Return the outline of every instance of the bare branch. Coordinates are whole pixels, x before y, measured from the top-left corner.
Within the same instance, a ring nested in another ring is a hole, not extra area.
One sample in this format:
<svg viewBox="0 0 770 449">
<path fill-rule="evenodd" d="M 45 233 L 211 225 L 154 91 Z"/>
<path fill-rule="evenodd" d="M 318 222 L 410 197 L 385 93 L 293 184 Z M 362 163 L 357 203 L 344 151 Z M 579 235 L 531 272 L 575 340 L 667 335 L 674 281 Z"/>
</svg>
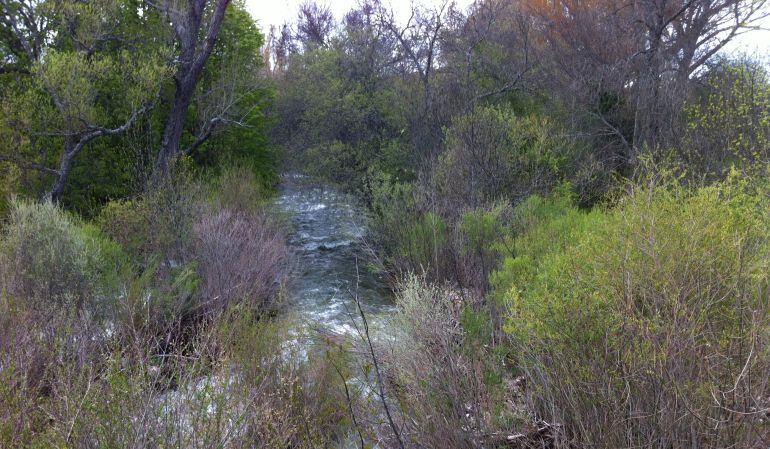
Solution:
<svg viewBox="0 0 770 449">
<path fill-rule="evenodd" d="M 40 164 L 27 162 L 21 160 L 10 156 L 0 155 L 0 161 L 8 162 L 13 164 L 23 169 L 39 171 L 47 174 L 57 176 L 59 175 L 59 171 L 47 167 Z"/>
</svg>

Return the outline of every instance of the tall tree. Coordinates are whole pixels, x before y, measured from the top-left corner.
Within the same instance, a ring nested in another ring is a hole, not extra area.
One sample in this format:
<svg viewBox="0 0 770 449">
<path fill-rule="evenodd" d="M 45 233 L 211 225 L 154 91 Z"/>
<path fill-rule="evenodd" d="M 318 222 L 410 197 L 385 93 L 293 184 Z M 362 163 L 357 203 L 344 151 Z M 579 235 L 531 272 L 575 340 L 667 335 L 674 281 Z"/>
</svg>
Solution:
<svg viewBox="0 0 770 449">
<path fill-rule="evenodd" d="M 756 27 L 758 21 L 767 16 L 765 0 L 534 0 L 528 3 L 529 12 L 538 20 L 538 27 L 545 31 L 542 42 L 550 51 L 550 64 L 558 90 L 562 90 L 565 103 L 577 106 L 574 110 L 590 117 L 596 122 L 595 134 L 606 137 L 611 136 L 622 150 L 616 156 L 632 163 L 639 151 L 674 145 L 681 133 L 681 107 L 692 86 L 692 76 L 721 49 L 738 35 Z"/>
<path fill-rule="evenodd" d="M 323 6 L 311 1 L 307 1 L 300 6 L 298 17 L 297 30 L 297 39 L 305 46 L 325 46 L 335 26 L 334 18 L 332 12 L 327 6 Z"/>
<path fill-rule="evenodd" d="M 177 49 L 175 73 L 173 77 L 175 86 L 174 98 L 166 120 L 159 154 L 155 165 L 154 176 L 156 180 L 167 175 L 174 159 L 180 154 L 181 140 L 184 129 L 184 123 L 196 89 L 205 65 L 216 43 L 230 0 L 188 0 L 181 2 L 167 0 L 161 3 L 155 3 L 150 0 L 146 0 L 148 4 L 152 5 L 165 13 L 174 31 Z"/>
<path fill-rule="evenodd" d="M 534 63 L 532 39 L 534 34 L 530 18 L 513 3 L 506 0 L 488 0 L 474 3 L 466 14 L 453 8 L 450 12 L 447 30 L 441 37 L 442 59 L 453 96 L 463 103 L 461 107 L 468 112 L 473 110 L 479 103 L 504 97 L 511 92 L 524 89 L 528 81 L 527 77 L 533 70 Z"/>
<path fill-rule="evenodd" d="M 393 10 L 379 8 L 379 18 L 381 26 L 390 33 L 398 43 L 396 54 L 405 77 L 417 75 L 422 88 L 422 102 L 419 113 L 413 122 L 412 132 L 414 139 L 413 147 L 426 152 L 428 156 L 435 156 L 440 148 L 442 122 L 438 120 L 435 108 L 436 92 L 435 79 L 440 53 L 439 54 L 440 37 L 446 26 L 446 18 L 449 2 L 444 1 L 434 8 L 427 9 L 413 6 L 409 17 L 404 26 L 400 25 Z"/>
<path fill-rule="evenodd" d="M 3 148 L 0 160 L 13 163 L 22 168 L 36 170 L 54 178 L 44 196 L 57 202 L 61 198 L 75 160 L 86 146 L 100 138 L 124 133 L 153 105 L 165 75 L 165 52 L 161 46 L 142 39 L 140 30 L 142 22 L 149 20 L 132 3 L 119 0 L 96 0 L 86 3 L 75 1 L 40 2 L 32 0 L 1 0 L 0 31 L 5 52 L 3 69 L 19 74 L 16 78 L 6 80 L 3 101 L 22 107 L 4 111 L 5 132 L 25 135 L 23 139 L 10 140 L 16 146 Z M 54 144 L 61 149 L 53 156 L 48 147 Z M 59 160 L 52 168 L 53 157 Z"/>
<path fill-rule="evenodd" d="M 262 53 L 265 41 L 254 20 L 242 4 L 235 3 L 228 10 L 216 43 L 196 90 L 182 141 L 181 154 L 189 155 L 199 164 L 213 166 L 236 159 L 249 164 L 260 173 L 274 169 L 269 161 L 263 159 L 268 156 L 266 150 L 264 109 L 268 106 L 272 91 L 265 75 L 266 68 Z"/>
</svg>

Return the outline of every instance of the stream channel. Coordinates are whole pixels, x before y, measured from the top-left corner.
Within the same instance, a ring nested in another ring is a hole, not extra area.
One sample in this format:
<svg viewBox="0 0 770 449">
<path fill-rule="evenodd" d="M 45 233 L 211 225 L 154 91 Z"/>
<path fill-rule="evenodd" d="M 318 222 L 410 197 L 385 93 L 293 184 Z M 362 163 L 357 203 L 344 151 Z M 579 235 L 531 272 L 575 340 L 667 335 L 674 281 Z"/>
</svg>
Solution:
<svg viewBox="0 0 770 449">
<path fill-rule="evenodd" d="M 285 175 L 276 203 L 289 217 L 293 225 L 288 241 L 296 253 L 298 270 L 290 286 L 293 305 L 302 320 L 338 334 L 350 334 L 354 332 L 353 319 L 359 317 L 355 300 L 356 294 L 368 320 L 376 322 L 392 313 L 395 309 L 390 292 L 385 283 L 370 270 L 366 261 L 368 256 L 363 240 L 366 233 L 367 216 L 364 208 L 354 196 L 345 194 L 329 186 L 315 182 L 301 175 Z"/>
</svg>

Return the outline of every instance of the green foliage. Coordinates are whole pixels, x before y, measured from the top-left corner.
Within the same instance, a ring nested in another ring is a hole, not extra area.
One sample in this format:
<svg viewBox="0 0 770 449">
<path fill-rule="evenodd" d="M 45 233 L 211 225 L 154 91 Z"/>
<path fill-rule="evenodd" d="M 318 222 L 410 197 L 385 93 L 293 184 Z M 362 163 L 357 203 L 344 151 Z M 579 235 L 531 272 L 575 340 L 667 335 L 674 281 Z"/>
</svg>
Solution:
<svg viewBox="0 0 770 449">
<path fill-rule="evenodd" d="M 496 432 L 510 421 L 523 419 L 518 413 L 498 406 L 504 399 L 505 391 L 501 388 L 505 372 L 500 361 L 491 351 L 486 339 L 489 335 L 489 318 L 483 311 L 474 311 L 469 307 L 462 307 L 463 300 L 459 292 L 426 283 L 422 277 L 409 276 L 401 285 L 396 298 L 398 309 L 392 321 L 390 331 L 395 337 L 387 344 L 388 356 L 383 357 L 388 375 L 395 387 L 391 390 L 407 417 L 403 424 L 411 432 L 405 432 L 415 444 L 431 447 L 472 447 L 473 433 L 462 430 L 472 423 L 483 432 Z"/>
<path fill-rule="evenodd" d="M 403 231 L 402 239 L 396 254 L 408 262 L 412 271 L 420 273 L 440 273 L 446 262 L 445 252 L 449 243 L 449 230 L 443 218 L 434 212 L 427 212 Z"/>
<path fill-rule="evenodd" d="M 314 48 L 293 56 L 287 72 L 279 84 L 276 102 L 277 123 L 273 131 L 274 139 L 285 146 L 292 165 L 313 174 L 340 184 L 347 189 L 367 192 L 364 186 L 367 178 L 373 172 L 382 172 L 395 176 L 405 177 L 410 155 L 402 139 L 406 123 L 397 91 L 382 83 L 381 74 L 372 75 L 376 79 L 363 79 L 350 72 L 351 67 L 361 63 L 361 54 L 347 51 L 343 46 L 351 42 L 340 41 L 340 47 Z"/>
<path fill-rule="evenodd" d="M 230 165 L 222 168 L 220 174 L 212 181 L 213 202 L 223 208 L 241 211 L 255 211 L 259 208 L 264 206 L 273 193 L 264 178 L 260 178 L 249 166 L 239 165 Z"/>
<path fill-rule="evenodd" d="M 722 178 L 728 173 L 731 166 L 736 164 L 745 167 L 767 159 L 770 148 L 770 77 L 765 67 L 756 62 L 741 60 L 736 61 L 724 60 L 706 74 L 704 84 L 697 97 L 685 107 L 688 121 L 687 142 L 684 157 L 688 167 L 694 174 Z"/>
<path fill-rule="evenodd" d="M 505 199 L 515 202 L 521 201 L 531 194 L 546 192 L 564 177 L 564 170 L 571 156 L 567 141 L 553 124 L 546 117 L 536 116 L 519 117 L 508 109 L 492 107 L 479 107 L 470 114 L 456 117 L 446 132 L 446 143 L 448 150 L 437 168 L 437 182 L 439 190 L 448 200 L 460 207 L 478 207 L 490 201 Z"/>
<path fill-rule="evenodd" d="M 507 203 L 499 202 L 486 207 L 469 210 L 462 215 L 456 225 L 456 243 L 455 256 L 459 262 L 455 262 L 464 267 L 462 279 L 464 285 L 471 286 L 485 292 L 489 283 L 490 274 L 498 265 L 502 256 L 508 253 L 507 241 L 509 233 L 508 224 L 511 218 L 512 209 Z"/>
<path fill-rule="evenodd" d="M 652 307 L 666 319 L 674 304 L 681 301 L 702 299 L 692 291 L 682 298 L 680 281 L 687 282 L 698 273 L 737 277 L 733 280 L 754 278 L 764 263 L 761 242 L 765 239 L 760 194 L 740 191 L 749 187 L 732 180 L 729 184 L 703 188 L 692 194 L 672 186 L 656 187 L 647 193 L 640 192 L 622 200 L 618 208 L 610 211 L 581 212 L 562 203 L 534 198 L 520 206 L 519 210 L 528 230 L 514 241 L 515 257 L 508 260 L 500 276 L 509 276 L 508 293 L 514 315 L 510 330 L 526 336 L 529 330 L 538 338 L 555 338 L 566 343 L 571 339 L 582 344 L 587 342 L 580 336 L 601 336 L 612 322 L 619 323 L 625 311 L 618 302 L 620 292 L 640 294 L 638 308 Z M 647 304 L 642 300 L 661 295 L 654 304 Z M 624 279 L 617 269 L 621 269 L 630 276 Z M 739 268 L 739 258 L 743 259 L 744 268 Z"/>
<path fill-rule="evenodd" d="M 461 250 L 467 254 L 474 254 L 479 256 L 482 264 L 495 259 L 495 254 L 505 250 L 505 239 L 508 233 L 506 226 L 511 210 L 509 205 L 505 203 L 496 203 L 489 207 L 470 210 L 464 213 L 460 219 L 458 227 L 464 240 L 464 246 Z"/>
<path fill-rule="evenodd" d="M 24 70 L 2 80 L 2 101 L 13 108 L 0 110 L 0 135 L 5 137 L 0 145 L 0 154 L 16 162 L 23 171 L 21 177 L 7 179 L 15 189 L 36 197 L 49 188 L 53 180 L 51 172 L 38 171 L 32 166 L 58 168 L 63 151 L 71 151 L 82 137 L 97 130 L 116 128 L 126 123 L 133 114 L 150 104 L 157 96 L 163 83 L 167 81 L 171 68 L 167 63 L 169 53 L 157 23 L 157 15 L 151 11 L 140 12 L 134 3 L 118 0 L 102 0 L 94 2 L 65 2 L 33 4 L 25 14 L 44 25 L 23 36 L 36 56 L 31 60 L 26 54 Z M 121 174 L 116 179 L 124 182 L 124 174 L 114 168 L 126 169 L 122 141 L 112 138 L 106 139 L 110 144 L 97 137 L 90 142 L 87 152 L 98 162 L 86 176 L 105 171 Z M 93 198 L 126 191 L 115 178 L 96 176 L 85 188 L 89 193 L 78 192 L 67 205 L 83 211 L 91 210 Z M 18 35 L 7 31 L 1 38 L 17 50 L 12 60 L 22 47 Z"/>
<path fill-rule="evenodd" d="M 490 279 L 495 291 L 495 295 L 504 294 L 511 288 L 526 288 L 539 270 L 541 261 L 546 260 L 550 254 L 562 251 L 577 240 L 588 230 L 601 223 L 602 215 L 600 210 L 589 212 L 582 211 L 573 205 L 570 193 L 563 189 L 546 198 L 534 195 L 515 208 L 509 231 L 512 235 L 508 236 L 503 244 L 507 257 L 503 260 L 501 269 L 492 273 Z"/>
<path fill-rule="evenodd" d="M 714 409 L 712 405 L 719 392 L 731 390 L 743 399 L 767 390 L 767 385 L 747 379 L 734 380 L 743 369 L 760 370 L 770 362 L 766 354 L 748 355 L 742 348 L 766 344 L 768 317 L 764 292 L 767 286 L 768 247 L 767 184 L 764 180 L 745 180 L 735 174 L 723 183 L 697 189 L 681 188 L 676 182 L 652 178 L 649 185 L 633 186 L 631 194 L 610 211 L 580 212 L 563 200 L 532 199 L 518 208 L 523 231 L 514 238 L 514 254 L 494 277 L 498 297 L 509 309 L 506 330 L 512 335 L 521 366 L 534 376 L 536 398 L 544 406 L 557 407 L 555 418 L 567 424 L 569 433 L 583 443 L 607 447 L 652 441 L 659 435 L 679 434 L 661 414 L 686 417 L 681 426 L 693 426 L 701 439 L 711 432 L 692 419 L 692 413 L 722 420 L 729 410 L 746 410 L 742 399 L 724 397 L 716 401 L 725 409 Z M 586 412 L 609 418 L 602 441 L 598 429 L 582 428 Z M 626 422 L 622 411 L 641 408 L 652 412 L 647 417 Z M 724 432 L 739 432 L 751 442 L 751 435 L 741 433 L 757 423 L 743 422 Z M 580 385 L 597 385 L 579 393 L 576 389 Z M 649 402 L 653 390 L 660 397 L 655 403 Z M 688 404 L 685 408 L 677 403 L 684 397 Z"/>
<path fill-rule="evenodd" d="M 150 252 L 148 237 L 149 233 L 146 206 L 141 200 L 118 200 L 107 203 L 101 210 L 96 222 L 103 231 L 122 246 L 132 257 L 138 258 Z"/>
<path fill-rule="evenodd" d="M 45 308 L 47 303 L 60 304 L 71 301 L 81 305 L 88 303 L 92 310 L 103 310 L 118 292 L 121 265 L 125 264 L 125 257 L 120 246 L 104 237 L 96 227 L 82 223 L 50 203 L 33 203 L 17 202 L 13 205 L 8 224 L 4 230 L 0 246 L 2 261 L 2 284 L 7 294 L 32 301 Z"/>
<path fill-rule="evenodd" d="M 323 143 L 314 146 L 308 149 L 306 155 L 308 159 L 314 161 L 314 165 L 308 170 L 312 175 L 322 177 L 336 183 L 350 182 L 351 180 L 360 179 L 361 174 L 364 170 L 362 166 L 363 161 L 358 149 L 348 144 L 337 141 L 327 143 Z"/>
<path fill-rule="evenodd" d="M 265 186 L 272 186 L 277 180 L 278 152 L 267 139 L 267 130 L 271 124 L 266 111 L 273 99 L 274 95 L 272 83 L 262 75 L 264 63 L 261 50 L 264 44 L 264 36 L 242 2 L 235 2 L 228 9 L 214 49 L 208 61 L 203 76 L 197 87 L 199 93 L 191 111 L 190 125 L 184 137 L 188 146 L 199 134 L 198 128 L 206 127 L 206 122 L 214 118 L 211 111 L 218 111 L 238 123 L 231 126 L 221 127 L 202 145 L 194 149 L 190 154 L 197 166 L 216 171 L 230 165 L 244 165 L 250 167 Z M 226 110 L 220 111 L 225 104 Z"/>
<path fill-rule="evenodd" d="M 109 201 L 133 196 L 144 188 L 156 155 L 174 87 L 170 76 L 173 69 L 168 22 L 160 10 L 128 0 L 101 0 L 87 3 L 67 1 L 32 5 L 30 12 L 47 25 L 28 36 L 45 57 L 30 61 L 22 57 L 23 69 L 10 76 L 0 75 L 0 166 L 3 179 L 3 202 L 14 192 L 37 198 L 51 187 L 55 174 L 39 167 L 57 169 L 64 151 L 95 130 L 114 129 L 126 123 L 133 113 L 141 112 L 126 132 L 102 136 L 90 141 L 75 157 L 62 204 L 88 217 L 96 216 L 100 207 Z M 248 165 L 266 186 L 273 186 L 277 179 L 278 154 L 265 138 L 268 122 L 265 111 L 272 97 L 271 85 L 263 76 L 262 48 L 264 37 L 243 5 L 237 2 L 228 8 L 222 29 L 199 83 L 189 111 L 182 142 L 197 167 L 216 172 L 221 166 L 238 163 Z M 22 48 L 9 29 L 6 34 L 0 34 L 0 41 L 12 47 L 10 60 L 16 60 Z M 205 140 L 203 144 L 193 142 L 200 138 Z"/>
<path fill-rule="evenodd" d="M 120 124 L 118 118 L 126 112 L 136 109 L 149 100 L 157 93 L 160 83 L 170 73 L 164 62 L 167 56 L 160 48 L 154 55 L 143 55 L 140 61 L 126 50 L 111 54 L 88 55 L 81 52 L 51 50 L 46 56 L 45 61 L 34 69 L 40 73 L 38 81 L 41 90 L 47 91 L 54 101 L 60 104 L 57 119 L 62 121 L 62 129 L 74 126 L 70 131 L 77 131 L 83 123 L 105 123 L 105 126 Z"/>
</svg>

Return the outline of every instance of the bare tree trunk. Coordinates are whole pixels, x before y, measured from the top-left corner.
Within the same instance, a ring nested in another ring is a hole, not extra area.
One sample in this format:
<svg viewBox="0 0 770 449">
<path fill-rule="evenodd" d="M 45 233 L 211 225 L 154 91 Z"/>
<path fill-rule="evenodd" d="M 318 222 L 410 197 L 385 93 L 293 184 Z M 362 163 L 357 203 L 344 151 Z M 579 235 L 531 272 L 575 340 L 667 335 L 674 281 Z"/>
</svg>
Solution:
<svg viewBox="0 0 770 449">
<path fill-rule="evenodd" d="M 173 163 L 172 159 L 176 156 L 181 146 L 181 138 L 184 128 L 184 123 L 189 106 L 190 106 L 195 87 L 195 82 L 191 83 L 178 83 L 172 107 L 169 113 L 161 142 L 161 146 L 155 169 L 157 175 L 165 176 L 168 174 L 170 165 Z"/>
<path fill-rule="evenodd" d="M 201 43 L 198 38 L 203 25 L 203 18 L 206 8 L 207 0 L 189 0 L 185 11 L 176 11 L 170 3 L 166 3 L 165 12 L 170 18 L 175 31 L 180 51 L 179 57 L 180 61 L 175 77 L 176 89 L 173 104 L 166 121 L 159 154 L 155 166 L 153 177 L 156 181 L 167 176 L 175 158 L 179 155 L 186 114 L 206 62 L 212 51 L 222 25 L 230 0 L 216 0 L 204 39 Z"/>
<path fill-rule="evenodd" d="M 68 178 L 72 168 L 73 156 L 78 152 L 75 150 L 76 144 L 71 138 L 67 138 L 64 145 L 64 150 L 61 157 L 59 167 L 53 184 L 50 190 L 45 194 L 44 198 L 58 203 L 62 196 Z"/>
</svg>

